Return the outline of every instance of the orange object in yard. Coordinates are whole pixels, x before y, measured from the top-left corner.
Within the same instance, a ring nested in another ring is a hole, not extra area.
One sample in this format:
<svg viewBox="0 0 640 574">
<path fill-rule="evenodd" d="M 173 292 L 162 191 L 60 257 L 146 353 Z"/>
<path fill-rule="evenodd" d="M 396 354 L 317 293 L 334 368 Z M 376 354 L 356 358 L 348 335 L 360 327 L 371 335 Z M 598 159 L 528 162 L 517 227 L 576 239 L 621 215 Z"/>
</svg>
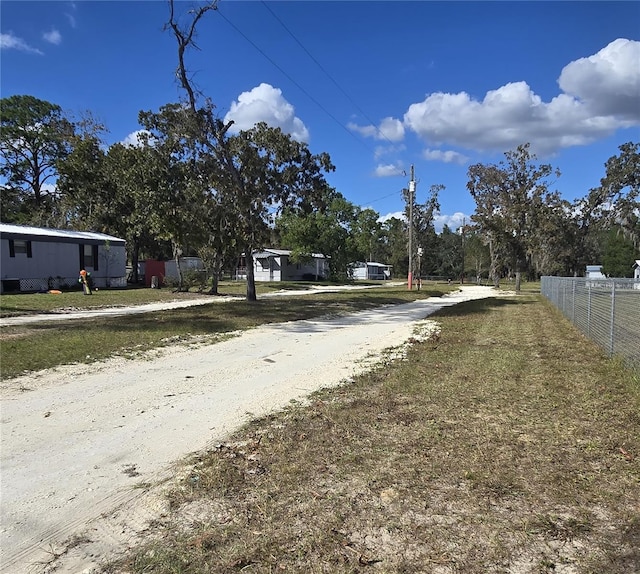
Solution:
<svg viewBox="0 0 640 574">
<path fill-rule="evenodd" d="M 58 290 L 52 289 L 54 290 L 49 290 L 48 293 L 51 294 L 59 294 L 63 293 L 59 290 Z"/>
</svg>

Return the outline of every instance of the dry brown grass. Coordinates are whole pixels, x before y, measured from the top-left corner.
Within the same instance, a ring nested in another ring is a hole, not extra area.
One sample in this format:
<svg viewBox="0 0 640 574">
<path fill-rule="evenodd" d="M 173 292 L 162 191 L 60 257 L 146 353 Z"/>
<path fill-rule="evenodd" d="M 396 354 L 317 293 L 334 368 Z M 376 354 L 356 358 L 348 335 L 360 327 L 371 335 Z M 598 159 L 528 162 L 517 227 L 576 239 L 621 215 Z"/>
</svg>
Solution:
<svg viewBox="0 0 640 574">
<path fill-rule="evenodd" d="M 299 404 L 253 423 L 223 444 L 186 462 L 171 494 L 172 514 L 158 524 L 146 542 L 109 570 L 113 572 L 161 573 L 284 572 L 340 573 L 367 572 L 404 573 L 590 573 L 627 574 L 640 571 L 640 399 L 638 375 L 608 359 L 536 295 L 467 303 L 441 312 L 441 336 L 413 346 L 406 360 L 380 368 L 350 384 L 314 395 L 308 405 Z"/>
</svg>

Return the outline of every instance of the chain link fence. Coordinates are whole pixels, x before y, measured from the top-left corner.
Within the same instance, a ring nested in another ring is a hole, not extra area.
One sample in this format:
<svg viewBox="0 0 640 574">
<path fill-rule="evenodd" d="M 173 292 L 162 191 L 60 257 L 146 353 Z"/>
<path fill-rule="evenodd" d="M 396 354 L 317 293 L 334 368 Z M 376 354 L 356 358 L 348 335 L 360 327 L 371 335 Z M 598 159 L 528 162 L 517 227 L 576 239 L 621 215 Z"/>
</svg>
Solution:
<svg viewBox="0 0 640 574">
<path fill-rule="evenodd" d="M 619 355 L 628 363 L 640 369 L 640 279 L 607 279 L 569 278 L 545 276 L 541 278 L 541 293 L 550 301 L 580 330 L 599 345 L 611 356 Z"/>
</svg>

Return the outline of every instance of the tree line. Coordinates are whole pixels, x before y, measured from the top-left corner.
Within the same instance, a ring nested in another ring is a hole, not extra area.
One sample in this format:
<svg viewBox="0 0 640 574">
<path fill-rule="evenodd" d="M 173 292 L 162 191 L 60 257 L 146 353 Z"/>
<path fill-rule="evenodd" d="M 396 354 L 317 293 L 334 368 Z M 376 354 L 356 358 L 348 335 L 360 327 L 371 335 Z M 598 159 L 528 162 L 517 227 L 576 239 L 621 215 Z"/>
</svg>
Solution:
<svg viewBox="0 0 640 574">
<path fill-rule="evenodd" d="M 490 260 L 490 275 L 496 282 L 506 274 L 515 276 L 517 286 L 523 273 L 531 280 L 543 275 L 583 276 L 587 264 L 602 263 L 606 274 L 619 277 L 631 277 L 633 261 L 640 255 L 640 159 L 638 143 L 630 142 L 619 146 L 619 154 L 610 158 L 605 165 L 605 174 L 598 185 L 587 192 L 586 196 L 571 202 L 565 200 L 551 187 L 560 176 L 560 172 L 549 164 L 540 164 L 527 143 L 504 154 L 505 159 L 498 164 L 476 164 L 469 167 L 467 188 L 476 202 L 476 210 L 471 218 L 489 250 Z"/>
<path fill-rule="evenodd" d="M 214 278 L 213 292 L 223 271 L 235 265 L 241 253 L 250 254 L 257 248 L 288 246 L 299 261 L 318 251 L 330 257 L 331 279 L 346 278 L 349 262 L 368 259 L 397 260 L 400 270 L 405 253 L 403 225 L 398 219 L 382 225 L 375 210 L 358 208 L 327 183 L 324 175 L 334 169 L 328 154 L 312 154 L 306 145 L 296 141 L 279 129 L 262 124 L 232 136 L 214 114 L 210 103 L 201 108 L 180 103 L 167 104 L 156 111 L 140 111 L 139 118 L 141 128 L 136 146 L 119 143 L 108 146 L 101 139 L 105 128 L 89 118 L 73 121 L 59 106 L 30 96 L 13 96 L 0 100 L 1 126 L 0 138 L 2 189 L 2 222 L 105 232 L 125 238 L 132 269 L 136 270 L 139 259 L 200 255 Z"/>
<path fill-rule="evenodd" d="M 381 222 L 378 212 L 356 206 L 326 182 L 325 174 L 335 169 L 328 154 L 312 154 L 307 145 L 264 123 L 230 136 L 209 102 L 201 108 L 183 103 L 170 103 L 155 111 L 140 111 L 140 128 L 137 145 L 118 143 L 106 146 L 101 138 L 105 128 L 87 116 L 75 121 L 58 106 L 31 96 L 13 96 L 0 100 L 1 218 L 3 222 L 105 232 L 125 238 L 134 271 L 140 258 L 200 256 L 214 278 L 213 293 L 222 272 L 236 266 L 239 256 L 267 246 L 292 249 L 293 259 L 301 261 L 316 252 L 330 257 L 331 279 L 345 279 L 352 261 L 377 261 L 392 265 L 396 276 L 406 276 L 408 269 L 407 243 L 409 212 L 413 214 L 413 246 L 422 248 L 423 256 L 414 259 L 414 274 L 446 276 L 450 278 L 488 276 L 494 281 L 506 276 L 536 278 L 543 274 L 581 275 L 588 263 L 602 262 L 608 275 L 630 276 L 632 262 L 640 256 L 639 192 L 640 180 L 639 144 L 626 143 L 606 163 L 600 184 L 575 202 L 567 202 L 552 186 L 560 175 L 550 164 L 540 164 L 527 143 L 508 153 L 500 164 L 473 164 L 468 170 L 468 188 L 477 206 L 467 225 L 437 234 L 433 224 L 439 209 L 438 195 L 445 187 L 433 184 L 424 203 L 409 204 L 410 196 L 404 189 L 405 217 Z M 255 286 L 247 291 L 250 299 L 255 298 Z"/>
</svg>

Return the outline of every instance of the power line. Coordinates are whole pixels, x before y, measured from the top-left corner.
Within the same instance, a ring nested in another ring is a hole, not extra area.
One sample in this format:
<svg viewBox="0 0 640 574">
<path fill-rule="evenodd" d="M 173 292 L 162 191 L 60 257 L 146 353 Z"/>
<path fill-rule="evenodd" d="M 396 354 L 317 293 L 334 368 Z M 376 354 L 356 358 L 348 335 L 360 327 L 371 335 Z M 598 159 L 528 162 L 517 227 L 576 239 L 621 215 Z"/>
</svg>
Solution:
<svg viewBox="0 0 640 574">
<path fill-rule="evenodd" d="M 368 151 L 374 151 L 364 141 L 358 138 L 336 118 L 315 98 L 305 89 L 290 75 L 270 57 L 246 35 L 218 9 L 217 13 L 237 32 L 248 42 L 266 59 L 292 82 L 296 86 L 312 101 L 338 125 L 359 143 L 368 149 Z"/>
<path fill-rule="evenodd" d="M 381 201 L 390 197 L 395 196 L 402 193 L 402 190 L 399 190 L 384 196 L 378 198 L 373 200 L 369 200 L 365 203 L 370 204 L 375 203 L 379 201 Z"/>
<path fill-rule="evenodd" d="M 276 14 L 271 9 L 264 0 L 261 1 L 263 5 L 300 47 L 325 75 L 338 89 L 360 113 L 376 130 L 377 134 L 378 133 L 392 145 L 395 145 L 375 124 L 360 107 L 341 86 L 310 52 Z"/>
</svg>

